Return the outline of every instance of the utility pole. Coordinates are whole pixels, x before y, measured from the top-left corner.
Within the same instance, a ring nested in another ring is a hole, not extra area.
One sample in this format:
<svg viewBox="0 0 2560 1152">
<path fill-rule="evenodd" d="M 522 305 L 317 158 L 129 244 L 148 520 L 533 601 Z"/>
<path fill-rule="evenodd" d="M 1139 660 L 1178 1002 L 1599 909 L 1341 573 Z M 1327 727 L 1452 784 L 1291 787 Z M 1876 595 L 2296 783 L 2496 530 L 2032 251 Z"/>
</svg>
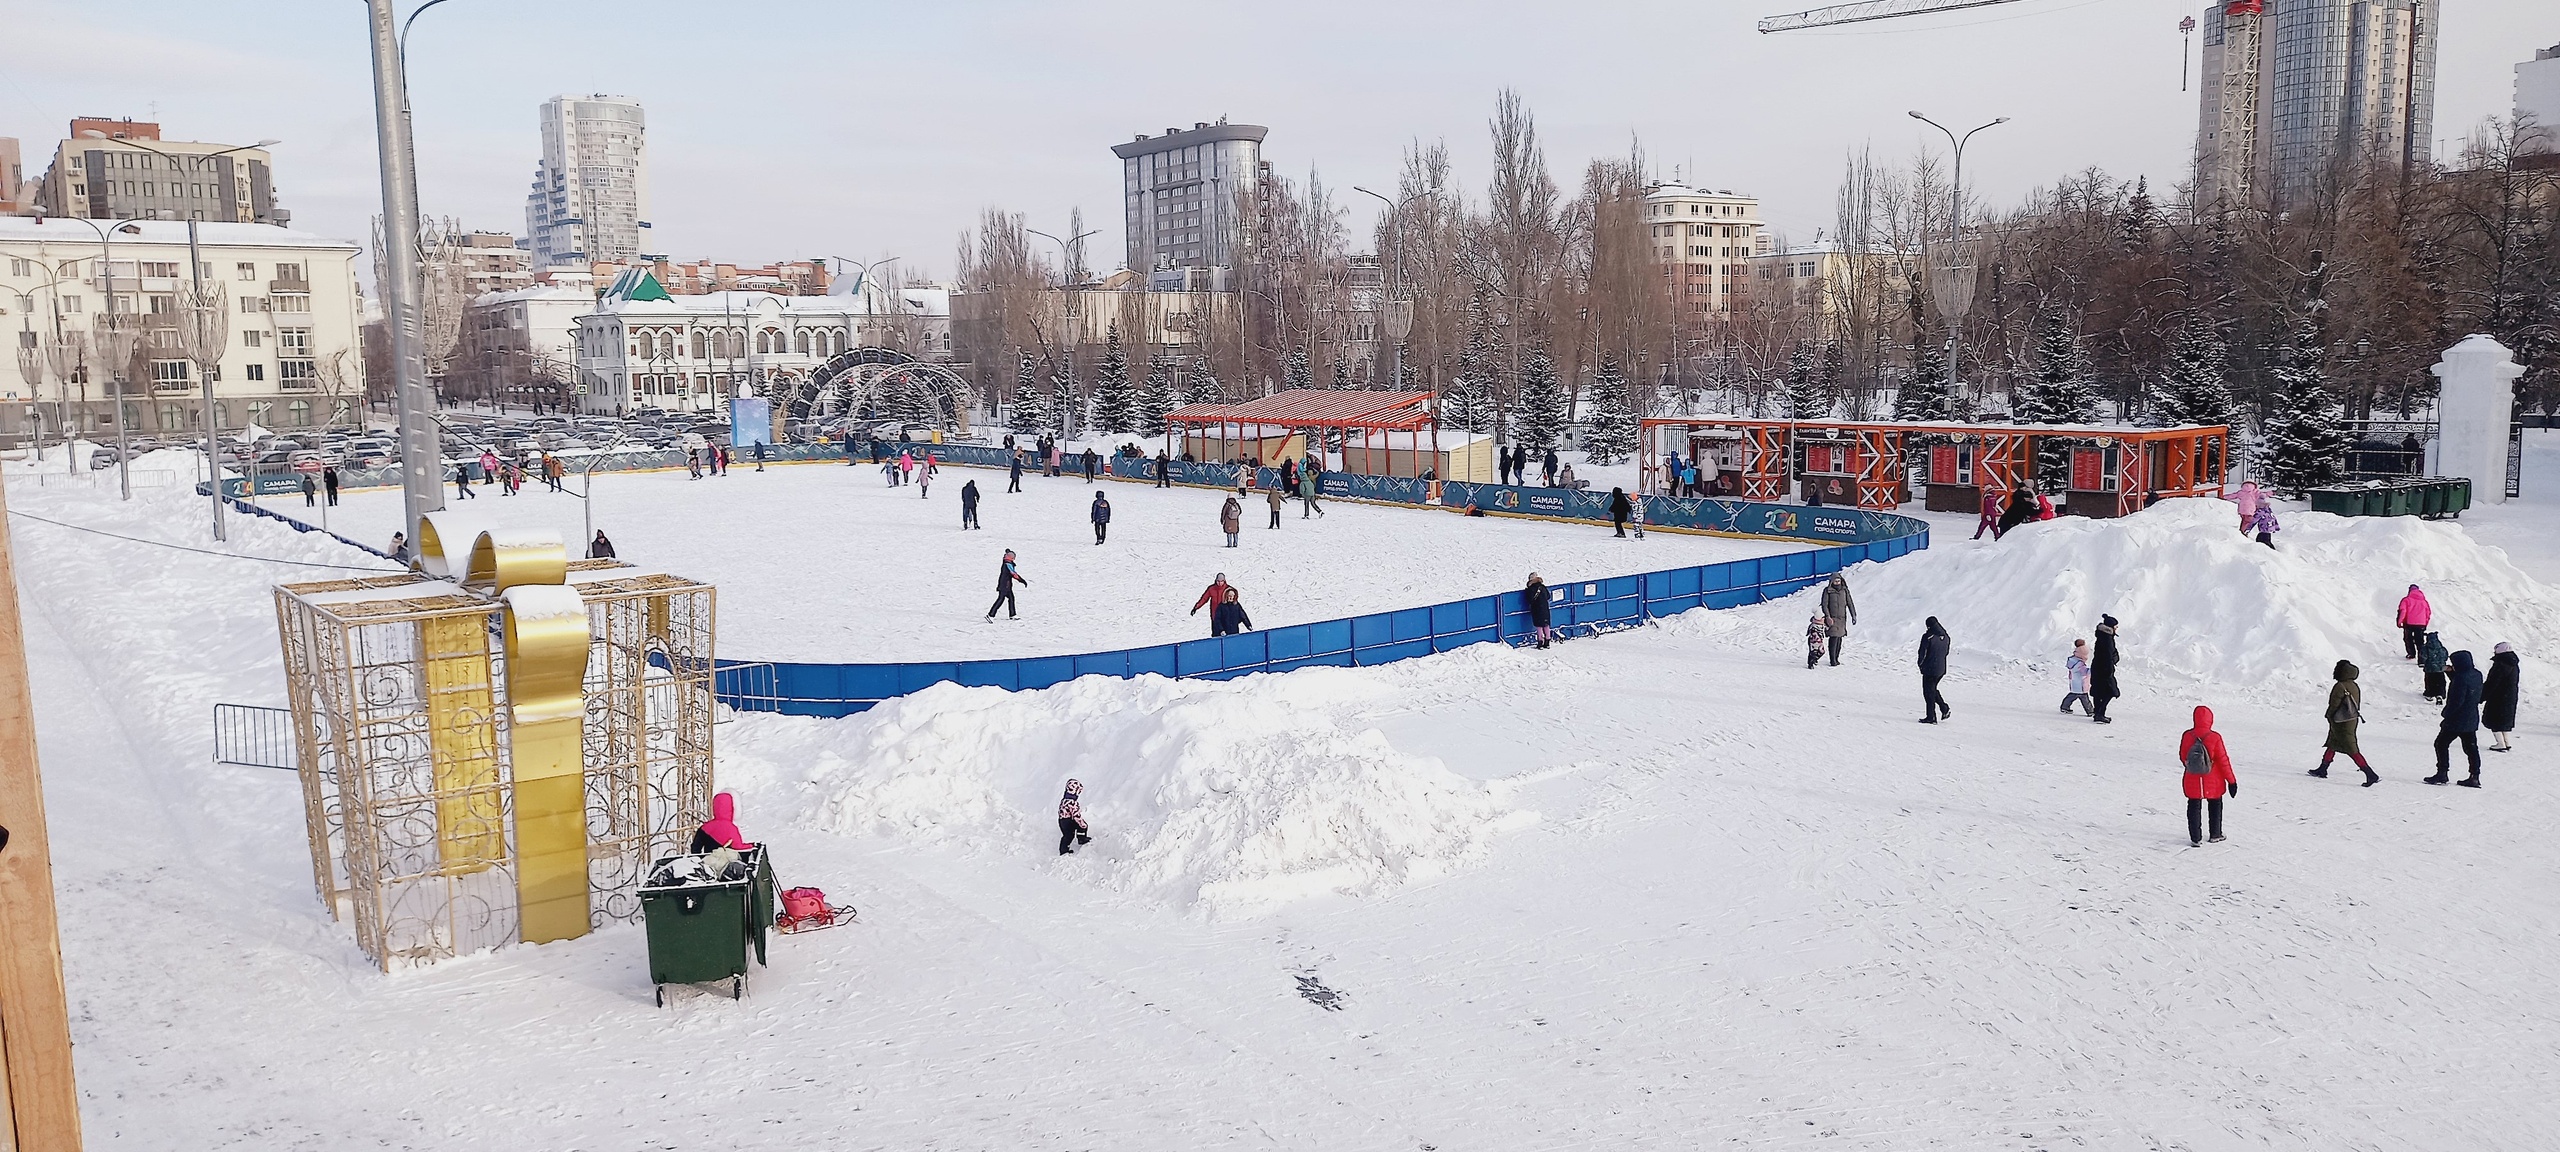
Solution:
<svg viewBox="0 0 2560 1152">
<path fill-rule="evenodd" d="M 217 356 L 213 361 L 198 363 L 202 401 L 206 459 L 211 487 L 212 528 L 215 541 L 227 541 L 223 509 L 224 496 L 218 440 L 218 423 L 213 375 L 220 361 Z M 196 330 L 206 327 L 208 320 L 196 311 L 212 306 L 206 297 L 199 243 L 198 222 L 191 217 L 187 223 L 187 232 L 192 294 L 190 305 L 191 343 Z"/>
<path fill-rule="evenodd" d="M 405 528 L 408 539 L 419 540 L 422 517 L 443 507 L 440 435 L 433 418 L 434 396 L 426 377 L 418 312 L 422 290 L 414 155 L 410 141 L 404 71 L 392 0 L 368 0 L 380 175 L 383 196 L 386 250 L 374 255 L 387 263 L 385 314 L 391 348 L 392 392 L 401 445 Z"/>
<path fill-rule="evenodd" d="M 1972 265 L 1950 265 L 1932 286 L 1938 290 L 1940 312 L 1948 324 L 1947 343 L 1950 390 L 1960 386 L 1958 330 L 1965 313 L 1969 310 L 1974 279 Z M 2000 117 L 1969 130 L 1960 137 L 1942 125 L 1914 110 L 1907 115 L 1938 129 L 1950 139 L 1953 151 L 1949 261 L 1960 260 L 1963 149 L 1972 134 L 2010 121 L 2008 117 Z"/>
</svg>

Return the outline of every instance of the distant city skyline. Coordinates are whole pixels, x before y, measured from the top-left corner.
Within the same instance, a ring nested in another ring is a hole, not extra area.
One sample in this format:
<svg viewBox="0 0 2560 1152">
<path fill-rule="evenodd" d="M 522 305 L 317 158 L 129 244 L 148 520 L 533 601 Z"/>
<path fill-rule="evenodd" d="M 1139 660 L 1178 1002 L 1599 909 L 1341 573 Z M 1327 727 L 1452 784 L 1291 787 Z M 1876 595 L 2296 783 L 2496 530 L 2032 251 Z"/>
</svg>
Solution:
<svg viewBox="0 0 2560 1152">
<path fill-rule="evenodd" d="M 1944 142 L 1904 114 L 1914 107 L 1948 123 L 2014 117 L 1966 152 L 1973 203 L 1998 208 L 2089 166 L 2164 189 L 2189 177 L 2199 92 L 2180 89 L 2179 19 L 2211 7 L 2177 0 L 2043 1 L 1849 29 L 1760 37 L 1754 18 L 1800 6 L 1783 0 L 1682 13 L 1681 36 L 1635 36 L 1662 5 L 1601 2 L 1572 10 L 1508 1 L 1471 6 L 1462 21 L 1428 9 L 1315 0 L 1280 11 L 1224 11 L 1145 0 L 1099 0 L 1070 12 L 1017 0 L 941 9 L 738 4 L 703 22 L 698 6 L 641 0 L 625 4 L 495 8 L 443 5 L 419 20 L 408 48 L 423 210 L 480 228 L 522 231 L 527 173 L 543 154 L 535 110 L 561 92 L 626 95 L 648 109 L 651 162 L 648 251 L 737 261 L 898 255 L 901 270 L 948 277 L 955 240 L 991 205 L 1056 232 L 1076 207 L 1103 230 L 1087 251 L 1124 251 L 1122 167 L 1105 149 L 1166 125 L 1227 119 L 1271 127 L 1273 173 L 1301 184 L 1313 169 L 1337 192 L 1355 248 L 1365 249 L 1377 206 L 1349 188 L 1392 186 L 1407 144 L 1445 138 L 1466 192 L 1481 195 L 1489 152 L 1483 127 L 1499 88 L 1518 87 L 1537 116 L 1556 184 L 1570 194 L 1586 161 L 1641 145 L 1660 176 L 1755 196 L 1772 231 L 1796 243 L 1829 226 L 1844 158 L 1863 146 L 1893 164 Z M 379 197 L 361 6 L 288 0 L 279 19 L 249 23 L 171 0 L 140 0 L 107 13 L 67 0 L 2 0 L 12 35 L 0 42 L 0 131 L 41 155 L 73 115 L 155 118 L 184 139 L 276 139 L 277 181 L 300 229 L 361 240 Z M 2560 22 L 2537 0 L 2465 1 L 2444 11 L 2433 151 L 2446 156 L 2483 117 L 2511 111 L 2515 66 L 2560 38 Z M 1112 67 L 1126 53 L 1235 53 L 1235 65 L 1202 71 Z M 667 66 L 677 28 L 686 67 Z"/>
</svg>

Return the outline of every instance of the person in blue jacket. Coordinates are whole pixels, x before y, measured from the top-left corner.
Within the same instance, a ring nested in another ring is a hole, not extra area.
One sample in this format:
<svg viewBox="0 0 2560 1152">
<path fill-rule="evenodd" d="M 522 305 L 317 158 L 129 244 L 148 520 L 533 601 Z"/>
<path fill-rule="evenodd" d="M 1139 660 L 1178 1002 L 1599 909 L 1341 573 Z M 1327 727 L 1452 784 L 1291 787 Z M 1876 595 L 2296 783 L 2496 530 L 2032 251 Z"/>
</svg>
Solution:
<svg viewBox="0 0 2560 1152">
<path fill-rule="evenodd" d="M 1107 530 L 1111 516 L 1111 508 L 1104 494 L 1097 491 L 1091 508 L 1090 517 L 1094 529 L 1096 545 L 1103 544 L 1107 536 Z"/>
<path fill-rule="evenodd" d="M 1951 638 L 1935 616 L 1926 618 L 1924 634 L 1919 643 L 1917 660 L 1922 680 L 1925 713 L 1920 722 L 1934 725 L 1952 713 L 1938 687 L 1946 671 Z"/>
<path fill-rule="evenodd" d="M 2448 783 L 2450 746 L 2457 741 L 2463 746 L 2469 766 L 2468 778 L 2454 783 L 2464 787 L 2480 788 L 2481 759 L 2477 739 L 2484 696 L 2484 680 L 2469 649 L 2451 653 L 2449 676 L 2439 731 L 2434 742 L 2437 770 L 2425 783 L 2439 785 Z"/>
<path fill-rule="evenodd" d="M 1230 586 L 1219 602 L 1213 607 L 1212 636 L 1223 636 L 1236 635 L 1243 631 L 1253 629 L 1253 623 L 1241 603 L 1237 591 Z"/>
</svg>

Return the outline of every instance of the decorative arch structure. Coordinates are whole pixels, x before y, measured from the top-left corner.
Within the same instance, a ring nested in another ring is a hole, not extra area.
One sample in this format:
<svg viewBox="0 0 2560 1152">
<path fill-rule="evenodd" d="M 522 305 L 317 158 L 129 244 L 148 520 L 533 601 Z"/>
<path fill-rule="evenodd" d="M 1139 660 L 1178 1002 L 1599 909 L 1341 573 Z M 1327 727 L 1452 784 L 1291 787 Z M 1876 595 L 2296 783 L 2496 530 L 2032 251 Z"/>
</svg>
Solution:
<svg viewBox="0 0 2560 1152">
<path fill-rule="evenodd" d="M 945 365 L 921 361 L 892 348 L 854 347 L 827 360 L 804 379 L 779 386 L 787 415 L 798 420 L 872 411 L 887 416 L 938 414 L 955 422 L 960 434 L 968 433 L 976 394 L 969 382 Z"/>
</svg>

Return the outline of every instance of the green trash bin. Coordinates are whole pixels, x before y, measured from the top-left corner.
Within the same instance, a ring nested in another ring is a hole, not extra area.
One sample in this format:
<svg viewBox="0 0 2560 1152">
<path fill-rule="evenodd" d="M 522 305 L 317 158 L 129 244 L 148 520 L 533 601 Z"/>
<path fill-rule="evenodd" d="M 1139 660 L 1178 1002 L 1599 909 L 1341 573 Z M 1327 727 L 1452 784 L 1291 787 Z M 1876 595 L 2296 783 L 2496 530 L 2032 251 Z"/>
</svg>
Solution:
<svg viewBox="0 0 2560 1152">
<path fill-rule="evenodd" d="M 2397 483 L 2374 491 L 2369 497 L 2368 515 L 2393 516 L 2412 515 L 2414 490 L 2410 483 Z"/>
<path fill-rule="evenodd" d="M 2437 518 L 2445 513 L 2448 495 L 2448 485 L 2442 480 L 2430 479 L 2420 483 L 2417 489 L 2418 506 L 2415 513 L 2425 518 Z"/>
<path fill-rule="evenodd" d="M 2456 517 L 2471 506 L 2472 484 L 2470 478 L 2453 478 L 2446 481 L 2448 495 L 2446 509 L 2447 513 Z"/>
<path fill-rule="evenodd" d="M 2366 497 L 2364 490 L 2353 488 L 2331 487 L 2311 490 L 2308 494 L 2311 510 L 2342 516 L 2363 516 Z"/>
<path fill-rule="evenodd" d="M 750 943 L 760 939 L 753 922 L 761 864 L 759 849 L 754 860 L 742 860 L 747 874 L 731 880 L 682 878 L 688 861 L 698 870 L 703 857 L 689 854 L 662 858 L 651 866 L 648 882 L 639 893 L 647 940 L 649 969 L 657 1004 L 664 1006 L 664 985 L 729 982 L 733 999 L 742 997 Z"/>
</svg>

